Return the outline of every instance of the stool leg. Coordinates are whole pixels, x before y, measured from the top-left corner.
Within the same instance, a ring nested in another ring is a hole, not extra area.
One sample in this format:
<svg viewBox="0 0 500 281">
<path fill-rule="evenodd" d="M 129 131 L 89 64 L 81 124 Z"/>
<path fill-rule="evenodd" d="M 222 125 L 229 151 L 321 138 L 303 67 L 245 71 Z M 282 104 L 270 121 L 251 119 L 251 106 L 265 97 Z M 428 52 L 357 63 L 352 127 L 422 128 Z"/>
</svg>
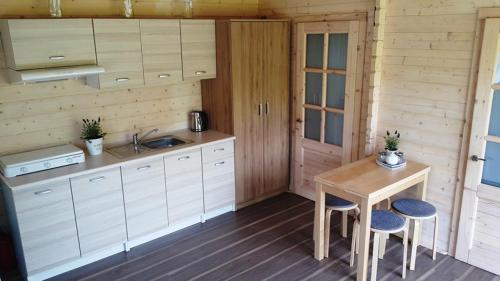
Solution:
<svg viewBox="0 0 500 281">
<path fill-rule="evenodd" d="M 434 261 L 436 258 L 437 245 L 438 231 L 438 216 L 436 213 L 435 220 L 434 230 L 433 245 L 433 252 L 432 257 Z"/>
<path fill-rule="evenodd" d="M 415 268 L 416 257 L 417 253 L 417 248 L 419 243 L 419 239 L 420 221 L 418 220 L 414 220 L 414 225 L 412 239 L 411 259 L 410 260 L 410 270 L 414 270 Z"/>
<path fill-rule="evenodd" d="M 378 257 L 378 252 L 380 239 L 380 235 L 378 232 L 374 232 L 373 247 L 372 261 L 371 270 L 371 281 L 375 281 L 377 277 L 377 273 Z"/>
<path fill-rule="evenodd" d="M 348 237 L 347 236 L 347 229 L 348 211 L 343 211 L 342 214 L 341 235 L 344 238 Z"/>
<path fill-rule="evenodd" d="M 381 239 L 379 246 L 379 259 L 383 259 L 384 255 L 385 255 L 386 243 L 387 239 L 389 238 L 389 234 L 388 233 L 384 233 L 380 235 L 380 239 Z"/>
<path fill-rule="evenodd" d="M 402 274 L 402 278 L 405 279 L 406 278 L 407 264 L 407 260 L 408 244 L 408 240 L 409 224 L 409 220 L 407 217 L 405 220 L 405 226 L 403 236 L 403 261 Z"/>
<path fill-rule="evenodd" d="M 359 223 L 356 218 L 353 224 L 352 236 L 351 247 L 350 265 L 351 267 L 354 265 L 355 251 L 356 248 L 358 243 L 357 241 L 358 239 L 358 233 Z"/>
<path fill-rule="evenodd" d="M 324 240 L 324 257 L 327 258 L 329 257 L 329 253 L 330 239 L 329 241 L 330 235 L 330 225 L 332 210 L 328 209 L 326 210 L 325 219 Z"/>
</svg>

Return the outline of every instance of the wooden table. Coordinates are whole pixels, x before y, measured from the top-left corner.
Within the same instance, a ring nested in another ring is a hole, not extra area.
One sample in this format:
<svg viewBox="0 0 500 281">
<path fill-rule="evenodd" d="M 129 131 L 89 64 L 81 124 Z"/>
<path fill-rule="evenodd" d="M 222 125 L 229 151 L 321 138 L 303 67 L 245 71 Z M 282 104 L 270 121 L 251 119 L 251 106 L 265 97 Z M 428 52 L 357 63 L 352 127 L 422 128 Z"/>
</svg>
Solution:
<svg viewBox="0 0 500 281">
<path fill-rule="evenodd" d="M 391 170 L 378 166 L 375 161 L 375 155 L 361 160 L 357 161 L 327 172 L 318 175 L 314 178 L 316 185 L 316 193 L 314 226 L 315 258 L 321 261 L 324 257 L 324 242 L 325 198 L 325 192 L 359 204 L 361 212 L 360 217 L 359 250 L 357 270 L 357 281 L 367 280 L 367 275 L 369 252 L 370 232 L 372 205 L 413 186 L 417 188 L 417 198 L 421 199 L 425 199 L 427 182 L 430 167 L 413 161 L 408 161 L 406 167 L 396 170 Z M 420 232 L 420 227 L 416 227 L 413 231 L 413 237 L 417 237 Z M 412 245 L 412 252 L 416 250 L 416 245 Z"/>
</svg>

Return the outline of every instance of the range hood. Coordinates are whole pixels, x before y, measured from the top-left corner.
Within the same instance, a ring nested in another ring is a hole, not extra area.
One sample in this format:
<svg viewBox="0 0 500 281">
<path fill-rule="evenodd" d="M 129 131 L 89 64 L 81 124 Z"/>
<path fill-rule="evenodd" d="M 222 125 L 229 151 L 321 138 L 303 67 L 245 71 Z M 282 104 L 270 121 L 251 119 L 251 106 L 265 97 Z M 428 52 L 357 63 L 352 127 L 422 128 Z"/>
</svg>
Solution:
<svg viewBox="0 0 500 281">
<path fill-rule="evenodd" d="M 105 71 L 103 67 L 95 65 L 84 65 L 80 66 L 58 67 L 40 69 L 20 70 L 16 70 L 8 69 L 8 74 L 10 82 L 16 84 L 22 84 L 42 82 L 52 81 L 63 80 L 82 77 L 86 77 L 91 79 L 101 73 Z"/>
</svg>

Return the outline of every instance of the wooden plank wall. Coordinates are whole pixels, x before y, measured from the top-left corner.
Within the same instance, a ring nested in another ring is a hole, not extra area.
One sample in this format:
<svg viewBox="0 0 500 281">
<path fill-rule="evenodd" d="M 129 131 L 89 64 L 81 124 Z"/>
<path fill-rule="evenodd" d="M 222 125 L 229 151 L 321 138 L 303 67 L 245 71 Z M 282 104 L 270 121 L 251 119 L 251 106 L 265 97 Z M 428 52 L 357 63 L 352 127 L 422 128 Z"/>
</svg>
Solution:
<svg viewBox="0 0 500 281">
<path fill-rule="evenodd" d="M 222 16 L 234 16 L 238 17 L 247 16 L 255 16 L 258 11 L 258 0 L 192 0 L 192 11 L 193 17 Z M 122 0 L 61 0 L 62 13 L 64 17 L 120 17 L 122 14 Z M 181 17 L 185 15 L 186 7 L 186 0 L 133 0 L 134 14 L 137 17 Z M 36 17 L 36 18 L 49 16 L 48 0 L 2 0 L 0 3 L 0 18 Z"/>
<path fill-rule="evenodd" d="M 447 252 L 454 243 L 453 238 L 457 226 L 452 222 L 453 206 L 456 185 L 458 178 L 459 155 L 465 118 L 465 108 L 476 20 L 478 8 L 500 6 L 500 0 L 415 0 L 411 1 L 385 0 L 385 24 L 381 32 L 375 28 L 373 50 L 372 78 L 376 78 L 378 72 L 380 76 L 379 91 L 371 91 L 369 105 L 374 116 L 368 115 L 367 146 L 370 145 L 371 128 L 377 129 L 377 148 L 383 148 L 383 137 L 387 129 L 399 129 L 403 139 L 401 148 L 409 158 L 423 162 L 433 167 L 430 177 L 428 199 L 438 207 L 441 221 L 439 239 L 439 251 Z M 295 18 L 297 16 L 333 13 L 343 13 L 365 11 L 383 3 L 379 0 L 361 1 L 351 1 L 335 0 L 328 1 L 260 0 L 260 14 Z M 424 223 L 423 243 L 427 246 L 431 246 L 432 230 L 432 223 Z M 383 59 L 379 65 L 375 59 L 381 55 Z M 377 44 L 377 38 L 384 44 Z M 381 51 L 376 45 L 383 45 Z"/>
</svg>

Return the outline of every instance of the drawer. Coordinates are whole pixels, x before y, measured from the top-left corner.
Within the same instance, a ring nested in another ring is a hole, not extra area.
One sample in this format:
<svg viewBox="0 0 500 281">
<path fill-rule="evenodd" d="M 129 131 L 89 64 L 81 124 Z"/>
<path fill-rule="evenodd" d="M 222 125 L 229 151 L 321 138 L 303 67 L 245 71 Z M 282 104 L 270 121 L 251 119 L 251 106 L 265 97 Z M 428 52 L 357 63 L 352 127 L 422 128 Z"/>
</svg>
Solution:
<svg viewBox="0 0 500 281">
<path fill-rule="evenodd" d="M 129 240 L 152 232 L 168 226 L 165 180 L 163 157 L 153 160 L 140 162 L 135 164 L 123 166 L 121 168 L 122 172 L 123 188 L 128 238 Z"/>
<path fill-rule="evenodd" d="M 95 251 L 105 249 L 111 246 L 115 246 L 126 241 L 126 232 L 124 206 L 123 197 L 121 175 L 119 167 L 101 172 L 70 179 L 72 188 L 78 233 L 82 255 Z"/>
<path fill-rule="evenodd" d="M 234 160 L 233 156 L 203 164 L 203 175 L 204 197 L 204 204 L 205 212 L 207 212 L 221 208 L 235 203 L 235 181 Z"/>
<path fill-rule="evenodd" d="M 203 214 L 203 194 L 201 156 L 200 149 L 165 157 L 165 172 L 166 178 L 167 200 L 169 224 L 174 224 L 183 220 Z"/>
<path fill-rule="evenodd" d="M 72 260 L 80 257 L 80 252 L 75 221 L 75 216 L 73 210 L 73 204 L 70 184 L 68 180 L 64 180 L 27 189 L 13 192 L 13 197 L 24 255 L 27 270 L 29 273 L 47 268 L 49 266 Z"/>
<path fill-rule="evenodd" d="M 202 148 L 203 162 L 206 163 L 210 162 L 230 156 L 234 154 L 234 143 L 231 139 L 231 141 L 224 142 L 213 145 L 205 146 Z"/>
</svg>

